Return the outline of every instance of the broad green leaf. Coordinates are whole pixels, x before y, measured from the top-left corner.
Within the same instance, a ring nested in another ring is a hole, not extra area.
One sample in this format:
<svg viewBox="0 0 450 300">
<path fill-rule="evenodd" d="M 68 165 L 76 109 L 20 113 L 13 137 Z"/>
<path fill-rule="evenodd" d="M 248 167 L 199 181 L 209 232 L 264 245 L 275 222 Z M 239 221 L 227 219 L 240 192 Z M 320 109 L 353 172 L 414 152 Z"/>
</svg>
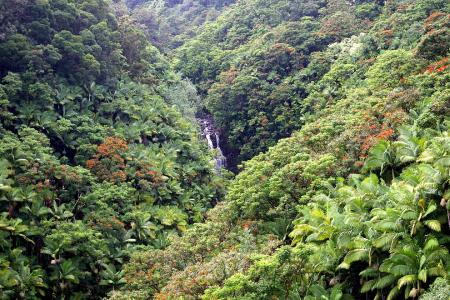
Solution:
<svg viewBox="0 0 450 300">
<path fill-rule="evenodd" d="M 406 275 L 397 280 L 397 286 L 399 289 L 405 285 L 411 285 L 415 283 L 417 279 L 417 275 L 409 274 L 411 275 Z"/>
<path fill-rule="evenodd" d="M 428 220 L 424 221 L 424 224 L 431 229 L 435 231 L 440 232 L 441 230 L 441 225 L 439 221 L 437 220 Z"/>
</svg>

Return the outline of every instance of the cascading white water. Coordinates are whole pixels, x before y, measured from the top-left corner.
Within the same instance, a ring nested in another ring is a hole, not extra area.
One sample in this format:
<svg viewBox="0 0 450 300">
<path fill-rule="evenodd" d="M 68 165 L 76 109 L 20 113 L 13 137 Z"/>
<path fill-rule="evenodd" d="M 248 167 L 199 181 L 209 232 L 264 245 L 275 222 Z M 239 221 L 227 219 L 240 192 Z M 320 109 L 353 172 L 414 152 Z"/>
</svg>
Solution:
<svg viewBox="0 0 450 300">
<path fill-rule="evenodd" d="M 223 153 L 222 149 L 220 147 L 220 136 L 218 131 L 214 127 L 211 118 L 197 118 L 201 128 L 201 133 L 202 137 L 206 139 L 209 148 L 215 151 L 215 165 L 218 172 L 221 169 L 226 167 L 226 158 Z M 215 139 L 213 141 L 212 137 L 214 135 Z"/>
<path fill-rule="evenodd" d="M 216 168 L 221 169 L 221 168 L 225 168 L 226 164 L 226 158 L 223 153 L 220 147 L 220 142 L 219 135 L 216 131 L 215 133 L 216 141 L 217 148 L 216 146 L 217 151 L 216 162 Z"/>
<path fill-rule="evenodd" d="M 213 143 L 211 139 L 211 136 L 209 132 L 206 132 L 205 136 L 206 135 L 207 142 L 210 149 L 214 149 L 214 147 Z"/>
</svg>

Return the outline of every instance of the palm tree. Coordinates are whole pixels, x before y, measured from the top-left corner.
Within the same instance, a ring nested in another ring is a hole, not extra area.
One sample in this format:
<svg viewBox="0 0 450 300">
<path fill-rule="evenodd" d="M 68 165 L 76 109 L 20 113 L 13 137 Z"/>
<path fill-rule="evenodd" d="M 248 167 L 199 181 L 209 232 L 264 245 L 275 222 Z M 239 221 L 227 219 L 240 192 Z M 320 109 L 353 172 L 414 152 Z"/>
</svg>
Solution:
<svg viewBox="0 0 450 300">
<path fill-rule="evenodd" d="M 50 240 L 46 240 L 45 245 L 45 247 L 40 252 L 51 256 L 52 259 L 50 263 L 53 265 L 54 264 L 58 264 L 61 260 L 60 254 L 61 254 L 63 246 L 64 246 L 62 241 L 57 241 L 49 239 Z"/>
<path fill-rule="evenodd" d="M 16 272 L 15 277 L 18 283 L 15 288 L 20 298 L 25 298 L 37 297 L 38 295 L 42 297 L 45 296 L 45 290 L 47 286 L 44 280 L 44 271 L 40 268 L 35 268 L 31 269 L 29 265 L 24 265 L 22 262 Z"/>
<path fill-rule="evenodd" d="M 56 90 L 56 94 L 55 101 L 56 109 L 58 112 L 62 117 L 66 116 L 67 110 L 67 106 L 72 106 L 73 107 L 75 99 L 80 98 L 81 98 L 81 90 L 79 87 L 75 87 L 69 86 L 62 84 L 60 84 Z"/>
<path fill-rule="evenodd" d="M 28 187 L 16 188 L 10 188 L 8 192 L 3 195 L 0 199 L 1 200 L 9 202 L 9 210 L 8 208 L 9 216 L 11 217 L 15 214 L 15 210 L 19 203 L 27 202 L 28 203 L 32 203 L 34 199 L 36 199 L 37 194 L 34 192 L 31 186 L 26 186 Z"/>
<path fill-rule="evenodd" d="M 401 234 L 408 232 L 412 236 L 416 235 L 425 226 L 437 232 L 441 231 L 441 225 L 439 219 L 434 217 L 434 213 L 438 207 L 434 200 L 422 198 L 419 191 L 425 186 L 429 188 L 432 184 L 433 179 L 411 179 L 408 172 L 403 172 L 402 177 L 405 181 L 394 182 L 391 186 L 390 190 L 388 207 L 382 208 L 374 208 L 371 213 L 373 217 L 371 221 L 373 227 L 377 230 L 384 233 Z M 411 185 L 416 183 L 416 186 Z"/>
<path fill-rule="evenodd" d="M 316 299 L 325 300 L 335 300 L 348 299 L 352 299 L 354 298 L 347 294 L 343 294 L 342 289 L 340 285 L 336 285 L 334 286 L 329 290 L 327 290 L 320 285 L 317 284 L 313 284 L 309 289 L 309 295 L 308 295 L 303 299 L 306 300 L 318 300 Z"/>
<path fill-rule="evenodd" d="M 53 201 L 53 206 L 50 210 L 50 212 L 53 216 L 55 218 L 58 220 L 62 220 L 67 219 L 73 217 L 73 213 L 68 209 L 67 208 L 65 203 L 62 204 L 58 206 L 55 201 L 54 203 Z"/>
<path fill-rule="evenodd" d="M 44 205 L 43 201 L 39 200 L 34 200 L 31 204 L 29 203 L 22 207 L 20 211 L 25 213 L 29 215 L 29 218 L 35 222 L 35 224 L 37 224 L 48 214 L 50 214 L 50 209 L 46 206 Z"/>
<path fill-rule="evenodd" d="M 8 232 L 11 236 L 13 240 L 13 245 L 15 241 L 15 236 L 18 236 L 31 243 L 35 243 L 29 238 L 28 239 L 28 235 L 30 235 L 30 230 L 28 225 L 23 224 L 23 220 L 19 218 L 13 219 L 2 219 L 4 218 L 0 219 L 0 231 L 4 231 Z"/>
<path fill-rule="evenodd" d="M 69 260 L 66 260 L 61 263 L 56 264 L 51 266 L 52 270 L 52 274 L 49 279 L 56 283 L 55 288 L 57 292 L 61 294 L 63 299 L 66 293 L 68 293 L 72 284 L 78 284 L 81 274 L 76 265 Z"/>
<path fill-rule="evenodd" d="M 89 84 L 83 85 L 83 89 L 86 95 L 86 97 L 81 99 L 79 108 L 81 113 L 85 108 L 92 106 L 95 112 L 96 110 L 97 112 L 98 106 L 103 99 L 104 99 L 104 95 L 106 92 L 105 88 L 101 86 L 97 86 L 94 81 Z M 84 107 L 84 103 L 87 103 L 86 107 Z"/>
<path fill-rule="evenodd" d="M 261 227 L 267 231 L 273 234 L 278 237 L 281 241 L 285 241 L 287 238 L 292 226 L 292 221 L 288 218 L 277 218 L 272 221 L 264 223 Z"/>
<path fill-rule="evenodd" d="M 131 224 L 131 229 L 128 231 L 127 236 L 132 236 L 136 237 L 137 241 L 144 242 L 145 242 L 150 238 L 156 238 L 156 232 L 158 228 L 154 223 L 150 221 L 150 216 L 143 215 L 139 215 L 134 218 L 134 220 Z"/>
<path fill-rule="evenodd" d="M 0 299 L 12 299 L 14 296 L 15 292 L 15 288 L 18 283 L 16 272 L 10 268 L 1 268 L 0 271 Z M 1 257 L 0 262 L 2 265 L 6 265 L 9 263 L 6 259 L 2 258 Z"/>
<path fill-rule="evenodd" d="M 152 240 L 151 244 L 154 249 L 164 249 L 168 246 L 170 245 L 169 237 L 169 233 L 167 231 L 163 231 L 159 233 L 156 238 Z"/>
<path fill-rule="evenodd" d="M 104 269 L 101 273 L 102 279 L 99 284 L 103 286 L 110 286 L 114 289 L 126 283 L 124 276 L 125 271 L 123 270 L 117 270 L 115 266 L 113 264 L 104 265 Z"/>
<path fill-rule="evenodd" d="M 4 196 L 7 192 L 11 191 L 12 187 L 11 185 L 15 182 L 14 181 L 8 177 L 14 172 L 11 170 L 11 165 L 7 160 L 3 159 L 1 160 L 0 161 L 0 199 L 4 197 Z"/>
<path fill-rule="evenodd" d="M 360 261 L 364 261 L 367 262 L 368 266 L 371 266 L 373 261 L 373 257 L 375 249 L 371 240 L 367 238 L 362 236 L 358 236 L 353 238 L 346 247 L 350 249 L 347 253 L 342 262 L 338 267 L 338 269 L 349 269 L 352 263 Z"/>
<path fill-rule="evenodd" d="M 424 137 L 418 137 L 418 131 L 413 127 L 403 127 L 399 129 L 400 135 L 398 139 L 394 144 L 395 151 L 397 156 L 400 163 L 406 163 L 415 162 L 417 158 L 424 150 L 427 144 L 427 139 Z"/>
<path fill-rule="evenodd" d="M 416 245 L 409 243 L 404 247 L 396 251 L 387 259 L 381 264 L 379 270 L 387 274 L 379 280 L 388 280 L 397 283 L 390 291 L 387 300 L 394 299 L 404 287 L 405 298 L 411 297 L 415 298 L 423 292 L 423 284 L 427 283 L 431 277 L 446 277 L 446 264 L 450 261 L 450 257 L 447 249 L 441 246 L 436 238 L 432 237 L 427 240 L 422 249 Z"/>
<path fill-rule="evenodd" d="M 396 156 L 395 149 L 393 145 L 390 141 L 382 140 L 379 143 L 372 147 L 366 160 L 364 165 L 364 169 L 371 171 L 379 170 L 380 175 L 385 174 L 389 169 L 391 172 L 391 179 L 395 179 L 395 168 L 399 162 Z"/>
<path fill-rule="evenodd" d="M 303 241 L 321 241 L 328 240 L 332 235 L 336 229 L 333 223 L 333 218 L 330 211 L 326 211 L 317 205 L 310 207 L 304 207 L 301 211 L 301 217 L 294 221 L 294 227 L 292 231 L 289 235 L 293 240 L 292 242 L 294 245 L 299 243 Z"/>
<path fill-rule="evenodd" d="M 22 105 L 15 108 L 17 109 L 19 114 L 18 117 L 24 121 L 24 123 L 29 125 L 35 118 L 35 116 L 37 116 L 41 114 L 40 110 L 36 105 L 31 102 L 27 102 Z"/>
</svg>

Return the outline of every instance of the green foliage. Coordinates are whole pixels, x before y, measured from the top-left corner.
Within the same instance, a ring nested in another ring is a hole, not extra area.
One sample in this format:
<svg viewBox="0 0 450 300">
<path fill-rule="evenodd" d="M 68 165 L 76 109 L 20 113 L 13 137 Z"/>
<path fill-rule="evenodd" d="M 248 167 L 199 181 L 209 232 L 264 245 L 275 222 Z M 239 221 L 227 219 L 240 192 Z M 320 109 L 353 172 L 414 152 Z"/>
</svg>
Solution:
<svg viewBox="0 0 450 300">
<path fill-rule="evenodd" d="M 235 0 L 203 0 L 199 1 L 193 0 L 126 0 L 125 3 L 132 9 L 133 15 L 141 24 L 145 26 L 146 32 L 153 44 L 164 52 L 170 52 L 171 50 L 180 46 L 193 37 L 195 37 L 199 28 L 204 24 L 215 20 L 226 7 L 236 2 Z"/>
<path fill-rule="evenodd" d="M 35 1 L 16 1 L 10 2 L 0 1 L 0 116 L 0 299 L 99 299 L 126 283 L 122 266 L 136 249 L 165 248 L 171 235 L 179 235 L 193 223 L 203 220 L 206 210 L 222 195 L 223 181 L 216 176 L 206 145 L 200 141 L 196 127 L 173 106 L 196 101 L 196 90 L 172 71 L 167 61 L 149 41 L 133 20 L 110 1 L 96 0 L 70 1 L 63 0 Z M 176 93 L 170 94 L 177 88 L 184 98 L 178 99 Z"/>
<path fill-rule="evenodd" d="M 0 299 L 283 299 L 438 298 L 448 293 L 450 181 L 448 22 L 449 4 L 445 0 L 345 1 L 341 0 L 127 1 L 133 9 L 133 18 L 121 1 L 87 0 L 0 1 Z M 233 169 L 242 162 L 242 170 L 224 191 L 224 179 L 217 176 L 205 143 L 201 142 L 194 120 L 199 111 L 210 113 L 224 136 Z M 167 53 L 166 57 L 148 42 L 148 38 Z"/>
<path fill-rule="evenodd" d="M 437 278 L 430 288 L 429 291 L 425 292 L 420 298 L 422 300 L 434 299 L 439 300 L 443 300 L 447 298 L 448 298 L 448 294 L 450 293 L 450 286 L 449 282 L 442 278 Z"/>
<path fill-rule="evenodd" d="M 375 89 L 380 87 L 389 88 L 397 87 L 399 83 L 406 84 L 405 78 L 421 67 L 419 61 L 414 58 L 411 52 L 403 50 L 391 50 L 393 51 L 388 51 L 378 56 L 374 65 L 370 67 L 367 73 L 367 82 L 369 86 Z"/>
<path fill-rule="evenodd" d="M 216 21 L 204 26 L 204 30 L 176 51 L 175 66 L 188 76 L 206 98 L 206 105 L 235 147 L 253 157 L 242 164 L 242 170 L 230 184 L 224 201 L 210 211 L 207 221 L 187 229 L 181 238 L 174 237 L 170 246 L 164 250 L 136 252 L 125 270 L 125 277 L 132 278 L 111 299 L 148 292 L 145 297 L 184 299 L 318 299 L 371 298 L 375 299 L 416 298 L 424 294 L 436 278 L 448 279 L 449 266 L 448 211 L 448 86 L 449 72 L 444 57 L 449 54 L 421 55 L 419 43 L 425 36 L 429 15 L 449 14 L 446 1 L 357 1 L 351 6 L 343 1 L 311 2 L 261 1 L 241 1 L 230 7 Z M 260 130 L 265 123 L 275 136 L 286 129 L 285 134 L 274 137 Z M 233 255 L 243 264 L 237 264 L 229 255 Z M 269 116 L 279 121 L 277 127 Z"/>
<path fill-rule="evenodd" d="M 234 164 L 247 160 L 272 146 L 281 138 L 288 136 L 302 125 L 301 118 L 304 111 L 303 99 L 309 94 L 304 82 L 294 77 L 297 72 L 305 68 L 314 60 L 312 53 L 322 50 L 331 43 L 348 36 L 358 30 L 351 18 L 356 19 L 353 8 L 344 4 L 338 7 L 333 16 L 328 15 L 335 9 L 332 4 L 326 5 L 324 1 L 254 1 L 239 2 L 224 13 L 216 22 L 205 25 L 205 31 L 189 41 L 177 50 L 176 67 L 197 85 L 201 93 L 206 95 L 205 106 L 212 114 L 217 124 L 226 136 L 228 150 L 235 159 Z M 327 22 L 334 23 L 345 15 L 342 27 L 328 33 L 321 24 Z"/>
<path fill-rule="evenodd" d="M 418 138 L 425 139 L 428 146 L 422 149 L 416 159 L 403 168 L 401 174 L 388 185 L 374 174 L 365 177 L 357 176 L 351 177 L 346 181 L 339 179 L 333 188 L 316 193 L 308 202 L 300 203 L 297 208 L 299 212 L 290 235 L 294 247 L 279 248 L 275 254 L 256 260 L 246 272 L 236 274 L 225 280 L 223 286 L 210 288 L 204 294 L 204 299 L 226 299 L 233 298 L 252 299 L 273 297 L 290 298 L 296 299 L 309 294 L 311 299 L 323 298 L 330 299 L 348 298 L 347 292 L 356 296 L 360 295 L 356 288 L 372 297 L 386 297 L 393 300 L 401 294 L 406 298 L 419 296 L 434 278 L 447 278 L 449 269 L 449 259 L 447 230 L 440 226 L 448 222 L 446 208 L 439 202 L 447 187 L 448 167 L 433 171 L 440 174 L 431 176 L 429 171 L 439 166 L 439 158 L 435 158 L 423 164 L 420 153 L 427 153 L 437 139 L 441 141 L 440 148 L 447 149 L 448 137 L 448 120 L 445 126 L 441 128 L 442 132 L 425 130 L 417 134 Z M 286 278 L 282 275 L 286 267 L 299 273 L 290 273 Z M 280 264 L 286 258 L 285 253 L 290 253 L 287 265 Z M 324 286 L 310 284 L 318 281 L 323 282 Z M 360 286 L 353 280 L 359 277 Z M 267 272 L 273 266 L 274 273 Z M 367 160 L 372 159 L 370 152 Z M 442 155 L 447 155 L 448 149 Z"/>
</svg>

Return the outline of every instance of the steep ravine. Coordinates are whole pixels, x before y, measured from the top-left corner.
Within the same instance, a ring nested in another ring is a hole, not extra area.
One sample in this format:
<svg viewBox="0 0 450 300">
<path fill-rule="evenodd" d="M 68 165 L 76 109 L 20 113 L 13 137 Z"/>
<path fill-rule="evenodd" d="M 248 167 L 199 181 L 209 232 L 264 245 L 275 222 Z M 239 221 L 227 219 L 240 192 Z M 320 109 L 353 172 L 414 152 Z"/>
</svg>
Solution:
<svg viewBox="0 0 450 300">
<path fill-rule="evenodd" d="M 215 166 L 217 171 L 220 172 L 220 170 L 227 167 L 227 159 L 225 156 L 221 147 L 220 132 L 215 127 L 211 116 L 207 115 L 202 115 L 197 118 L 201 131 L 201 136 L 208 142 L 208 146 L 211 150 L 215 150 Z"/>
</svg>

